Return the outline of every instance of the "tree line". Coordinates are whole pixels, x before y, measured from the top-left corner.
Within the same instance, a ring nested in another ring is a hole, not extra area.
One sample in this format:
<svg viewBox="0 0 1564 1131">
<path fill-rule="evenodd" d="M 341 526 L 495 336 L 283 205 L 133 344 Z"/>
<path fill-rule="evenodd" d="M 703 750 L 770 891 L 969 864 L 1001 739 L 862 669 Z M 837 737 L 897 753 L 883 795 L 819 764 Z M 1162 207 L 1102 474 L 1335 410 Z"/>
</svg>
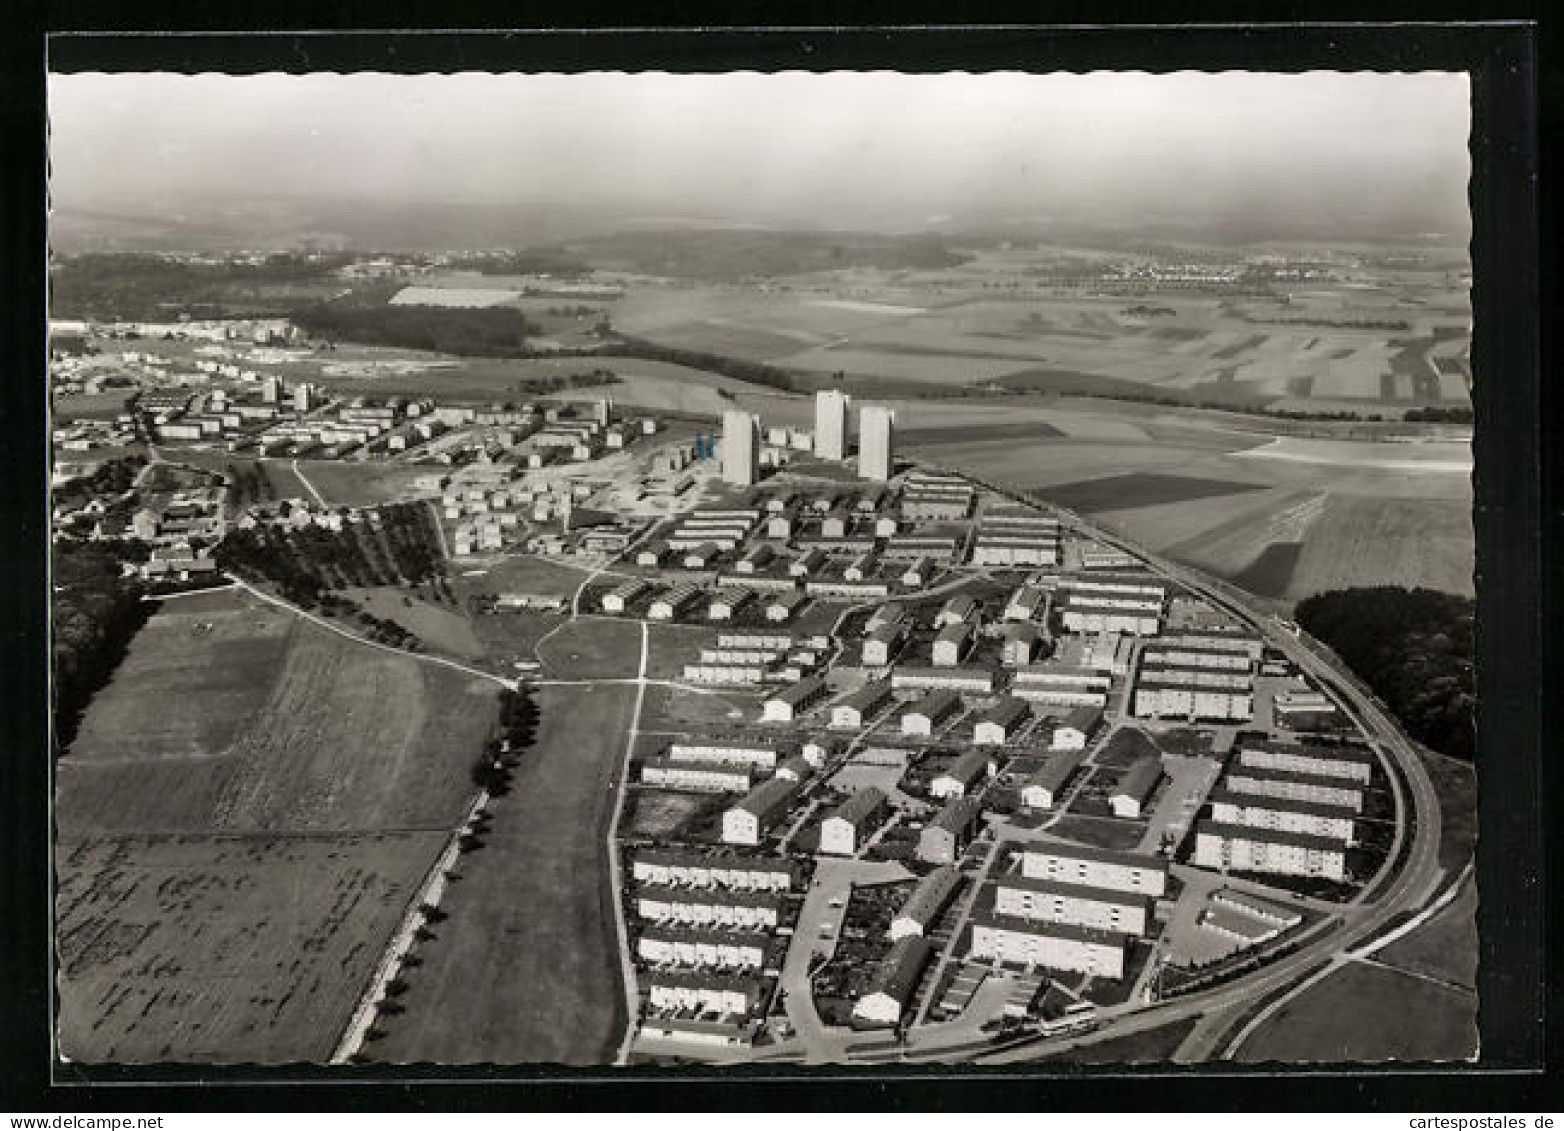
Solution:
<svg viewBox="0 0 1564 1131">
<path fill-rule="evenodd" d="M 138 454 L 110 460 L 99 465 L 88 475 L 72 479 L 53 489 L 54 503 L 68 509 L 76 509 L 96 498 L 118 497 L 131 489 L 137 475 L 146 462 L 145 457 Z"/>
<path fill-rule="evenodd" d="M 258 462 L 240 463 L 229 463 L 226 468 L 229 504 L 236 509 L 250 503 L 275 501 L 278 497 L 277 489 L 264 465 Z"/>
<path fill-rule="evenodd" d="M 515 386 L 517 391 L 537 395 L 545 395 L 570 389 L 597 387 L 622 383 L 622 379 L 610 369 L 599 368 L 588 372 L 527 378 L 518 381 Z"/>
<path fill-rule="evenodd" d="M 1474 420 L 1473 408 L 1462 406 L 1439 407 L 1432 406 L 1421 408 L 1408 409 L 1402 418 L 1407 421 L 1439 423 L 1471 424 Z"/>
<path fill-rule="evenodd" d="M 366 307 L 319 304 L 294 311 L 292 319 L 308 337 L 332 341 L 445 353 L 457 356 L 488 357 L 527 357 L 536 355 L 527 345 L 527 338 L 542 331 L 518 310 L 500 307 L 465 308 L 416 305 L 391 305 Z"/>
<path fill-rule="evenodd" d="M 348 257 L 308 257 L 287 253 L 273 254 L 260 263 L 196 264 L 150 254 L 126 253 L 89 253 L 66 259 L 50 270 L 51 311 L 59 318 L 166 321 L 172 308 L 197 313 L 206 306 L 217 311 L 246 296 L 248 288 L 266 285 L 315 282 L 325 279 Z"/>
<path fill-rule="evenodd" d="M 1384 586 L 1330 591 L 1300 601 L 1294 614 L 1300 626 L 1328 646 L 1380 697 L 1416 740 L 1443 754 L 1470 762 L 1475 757 L 1474 600 L 1423 588 Z"/>
<path fill-rule="evenodd" d="M 765 363 L 696 350 L 672 347 L 615 332 L 616 342 L 610 351 L 615 355 L 669 363 L 706 371 L 738 380 L 791 392 L 797 390 L 796 382 L 788 371 Z"/>
<path fill-rule="evenodd" d="M 53 551 L 52 647 L 54 703 L 57 751 L 67 749 L 75 736 L 82 714 L 95 692 L 107 684 L 154 605 L 141 600 L 142 590 L 137 583 L 121 580 L 121 560 L 109 547 L 61 540 Z"/>
</svg>

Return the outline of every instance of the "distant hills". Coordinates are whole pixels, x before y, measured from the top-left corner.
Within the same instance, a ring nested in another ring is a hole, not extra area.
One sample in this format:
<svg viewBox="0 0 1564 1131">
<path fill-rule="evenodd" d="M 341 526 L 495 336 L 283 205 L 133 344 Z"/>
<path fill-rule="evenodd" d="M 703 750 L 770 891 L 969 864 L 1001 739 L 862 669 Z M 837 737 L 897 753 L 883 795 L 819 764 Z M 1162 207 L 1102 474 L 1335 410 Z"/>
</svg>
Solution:
<svg viewBox="0 0 1564 1131">
<path fill-rule="evenodd" d="M 911 230 L 887 219 L 884 232 L 839 230 L 827 222 L 741 214 L 692 216 L 659 214 L 599 200 L 548 202 L 382 200 L 349 198 L 262 197 L 208 201 L 56 198 L 50 224 L 51 245 L 62 255 L 99 251 L 169 251 L 290 250 L 310 246 L 336 250 L 430 252 L 570 245 L 596 265 L 657 274 L 715 278 L 796 273 L 839 267 L 925 268 L 961 261 L 953 249 L 1013 241 L 1019 244 L 1055 243 L 1139 252 L 1157 244 L 1234 249 L 1248 245 L 1288 242 L 1447 244 L 1464 252 L 1468 232 L 1442 232 L 1431 217 L 1402 217 L 1393 223 L 1380 216 L 1289 216 L 1283 220 L 1219 216 L 1027 217 L 937 216 Z"/>
</svg>

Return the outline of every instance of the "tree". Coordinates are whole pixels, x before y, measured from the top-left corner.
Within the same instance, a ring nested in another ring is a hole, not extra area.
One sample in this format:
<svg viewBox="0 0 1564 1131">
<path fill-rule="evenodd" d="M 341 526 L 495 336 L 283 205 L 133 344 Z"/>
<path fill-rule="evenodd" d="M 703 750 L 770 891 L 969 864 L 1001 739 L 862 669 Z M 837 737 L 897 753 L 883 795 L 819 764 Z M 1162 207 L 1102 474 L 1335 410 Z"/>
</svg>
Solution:
<svg viewBox="0 0 1564 1131">
<path fill-rule="evenodd" d="M 1474 602 L 1468 598 L 1431 590 L 1387 586 L 1332 591 L 1305 599 L 1297 605 L 1296 618 L 1301 627 L 1326 644 L 1385 702 L 1413 737 L 1444 754 L 1466 760 L 1475 758 Z"/>
</svg>

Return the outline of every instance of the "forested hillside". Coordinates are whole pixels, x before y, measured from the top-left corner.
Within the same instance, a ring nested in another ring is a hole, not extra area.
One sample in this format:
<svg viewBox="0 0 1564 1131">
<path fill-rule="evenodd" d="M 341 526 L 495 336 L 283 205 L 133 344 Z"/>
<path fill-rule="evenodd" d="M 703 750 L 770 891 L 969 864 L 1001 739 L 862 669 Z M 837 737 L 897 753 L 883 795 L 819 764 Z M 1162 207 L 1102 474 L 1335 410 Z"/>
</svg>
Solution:
<svg viewBox="0 0 1564 1131">
<path fill-rule="evenodd" d="M 140 586 L 121 580 L 121 561 L 106 548 L 65 541 L 56 544 L 52 566 L 54 591 L 52 605 L 54 705 L 58 748 L 65 749 L 73 738 L 80 713 L 97 690 L 108 682 L 134 636 L 154 606 L 142 601 Z"/>
<path fill-rule="evenodd" d="M 1334 649 L 1347 665 L 1382 698 L 1415 739 L 1446 755 L 1472 761 L 1475 754 L 1474 631 L 1474 603 L 1471 599 L 1427 589 L 1390 586 L 1329 591 L 1306 599 L 1297 605 L 1296 620 L 1306 631 Z"/>
</svg>

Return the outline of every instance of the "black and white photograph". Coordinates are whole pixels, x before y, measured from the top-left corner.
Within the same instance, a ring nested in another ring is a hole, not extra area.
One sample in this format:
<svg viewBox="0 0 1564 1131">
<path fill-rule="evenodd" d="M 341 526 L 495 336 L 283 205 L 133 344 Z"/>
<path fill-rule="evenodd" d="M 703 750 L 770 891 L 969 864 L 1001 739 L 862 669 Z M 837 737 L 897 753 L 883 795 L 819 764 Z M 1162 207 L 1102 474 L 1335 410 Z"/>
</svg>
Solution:
<svg viewBox="0 0 1564 1131">
<path fill-rule="evenodd" d="M 52 910 L 55 1051 L 71 1066 L 548 1066 L 605 1071 L 1471 1065 L 1481 1061 L 1474 492 L 1474 389 L 1501 376 L 1473 367 L 1472 79 L 1460 71 L 856 71 L 336 73 L 64 71 L 48 76 L 48 364 L 53 691 Z"/>
</svg>

